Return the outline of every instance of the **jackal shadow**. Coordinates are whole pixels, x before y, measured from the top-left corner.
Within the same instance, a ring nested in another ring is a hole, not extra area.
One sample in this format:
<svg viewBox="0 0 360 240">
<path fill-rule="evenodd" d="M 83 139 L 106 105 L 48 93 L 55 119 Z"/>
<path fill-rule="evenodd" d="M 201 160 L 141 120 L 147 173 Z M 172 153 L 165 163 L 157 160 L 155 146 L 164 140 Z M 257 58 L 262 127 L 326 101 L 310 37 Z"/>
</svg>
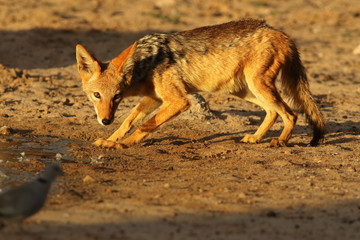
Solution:
<svg viewBox="0 0 360 240">
<path fill-rule="evenodd" d="M 0 63 L 7 67 L 24 69 L 45 68 L 52 68 L 65 67 L 76 63 L 75 54 L 75 48 L 76 44 L 82 44 L 97 57 L 102 61 L 111 59 L 117 56 L 123 50 L 141 37 L 154 32 L 161 32 L 154 30 L 148 30 L 141 32 L 124 32 L 102 31 L 93 30 L 83 31 L 62 29 L 38 28 L 28 30 L 12 31 L 0 31 Z"/>
</svg>

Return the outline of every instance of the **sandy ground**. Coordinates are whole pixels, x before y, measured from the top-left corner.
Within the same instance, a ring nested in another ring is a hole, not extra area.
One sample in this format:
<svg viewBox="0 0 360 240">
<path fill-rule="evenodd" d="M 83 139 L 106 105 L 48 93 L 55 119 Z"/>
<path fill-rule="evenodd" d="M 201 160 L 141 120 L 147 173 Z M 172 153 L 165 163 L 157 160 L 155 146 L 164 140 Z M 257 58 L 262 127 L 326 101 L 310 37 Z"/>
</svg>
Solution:
<svg viewBox="0 0 360 240">
<path fill-rule="evenodd" d="M 0 170 L 11 177 L 0 179 L 0 187 L 7 188 L 17 183 L 30 180 L 41 170 L 46 162 L 55 161 L 55 151 L 63 153 L 62 166 L 66 175 L 60 177 L 52 189 L 47 202 L 42 211 L 24 222 L 25 233 L 14 232 L 5 227 L 0 230 L 0 239 L 253 239 L 360 239 L 360 136 L 359 114 L 360 110 L 360 4 L 359 0 L 230 1 L 199 0 L 195 1 L 166 0 L 148 1 L 22 0 L 0 0 L 0 126 L 10 126 L 13 130 L 11 134 L 0 138 Z M 119 125 L 140 98 L 125 99 L 120 105 L 115 123 L 106 128 L 97 123 L 93 109 L 83 92 L 75 64 L 75 44 L 80 43 L 92 50 L 99 59 L 110 60 L 140 37 L 148 33 L 176 31 L 238 19 L 244 17 L 261 18 L 292 36 L 296 40 L 309 76 L 311 89 L 327 121 L 326 143 L 314 148 L 307 146 L 311 139 L 311 130 L 301 116 L 288 148 L 269 148 L 270 138 L 279 135 L 283 122 L 278 121 L 261 144 L 253 145 L 238 143 L 244 134 L 254 132 L 264 117 L 264 112 L 256 106 L 231 96 L 202 93 L 212 111 L 204 111 L 199 104 L 164 126 L 139 145 L 123 150 L 106 150 L 93 147 L 90 143 L 99 137 L 107 138 Z M 15 156 L 9 157 L 5 152 L 36 152 L 36 145 L 46 149 L 51 144 L 52 152 L 35 155 L 20 163 Z M 20 143 L 24 138 L 28 141 L 25 146 Z"/>
</svg>

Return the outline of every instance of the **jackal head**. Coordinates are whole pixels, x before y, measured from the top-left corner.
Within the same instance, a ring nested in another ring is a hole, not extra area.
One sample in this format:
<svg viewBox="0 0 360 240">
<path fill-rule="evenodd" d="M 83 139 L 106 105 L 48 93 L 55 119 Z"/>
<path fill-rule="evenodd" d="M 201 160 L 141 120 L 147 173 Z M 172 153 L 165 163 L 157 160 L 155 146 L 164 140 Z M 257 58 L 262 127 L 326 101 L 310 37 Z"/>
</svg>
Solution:
<svg viewBox="0 0 360 240">
<path fill-rule="evenodd" d="M 114 115 L 118 106 L 122 99 L 124 94 L 124 86 L 121 74 L 123 74 L 121 70 L 124 64 L 131 54 L 136 44 L 136 42 L 109 63 L 105 64 L 99 61 L 92 55 L 81 45 L 76 45 L 76 55 L 78 70 L 81 76 L 83 89 L 94 106 L 97 116 L 98 122 L 102 125 L 108 125 L 112 123 L 114 119 Z"/>
</svg>

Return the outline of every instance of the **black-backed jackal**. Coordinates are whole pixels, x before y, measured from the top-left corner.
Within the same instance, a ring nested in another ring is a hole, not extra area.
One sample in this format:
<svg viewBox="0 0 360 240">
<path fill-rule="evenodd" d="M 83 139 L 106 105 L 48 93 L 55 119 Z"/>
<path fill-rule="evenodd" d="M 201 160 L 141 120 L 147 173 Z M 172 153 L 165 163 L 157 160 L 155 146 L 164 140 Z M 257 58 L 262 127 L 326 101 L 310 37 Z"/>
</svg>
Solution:
<svg viewBox="0 0 360 240">
<path fill-rule="evenodd" d="M 244 136 L 242 142 L 257 143 L 261 141 L 267 131 L 272 127 L 279 115 L 284 123 L 284 128 L 279 138 L 271 141 L 271 146 L 283 146 L 290 140 L 298 116 L 281 97 L 275 85 L 276 76 L 281 72 L 281 81 L 284 92 L 296 108 L 305 114 L 308 121 L 313 127 L 313 137 L 309 145 L 316 146 L 324 136 L 325 128 L 324 118 L 311 95 L 305 71 L 295 44 L 286 34 L 267 25 L 264 21 L 247 19 L 213 26 L 209 26 L 181 32 L 168 34 L 151 34 L 140 39 L 108 63 L 102 63 L 93 56 L 81 45 L 77 45 L 76 52 L 78 67 L 84 90 L 94 105 L 99 123 L 105 125 L 112 123 L 116 109 L 123 98 L 130 96 L 144 96 L 141 102 L 136 106 L 117 131 L 107 139 L 98 139 L 94 145 L 110 148 L 119 148 L 128 147 L 141 141 L 157 128 L 187 109 L 191 106 L 186 94 L 202 91 L 225 93 L 232 94 L 261 106 L 266 112 L 266 116 L 263 122 L 255 133 Z M 135 124 L 159 107 L 160 108 L 156 114 L 142 125 L 130 136 L 122 141 L 117 143 Z"/>
</svg>

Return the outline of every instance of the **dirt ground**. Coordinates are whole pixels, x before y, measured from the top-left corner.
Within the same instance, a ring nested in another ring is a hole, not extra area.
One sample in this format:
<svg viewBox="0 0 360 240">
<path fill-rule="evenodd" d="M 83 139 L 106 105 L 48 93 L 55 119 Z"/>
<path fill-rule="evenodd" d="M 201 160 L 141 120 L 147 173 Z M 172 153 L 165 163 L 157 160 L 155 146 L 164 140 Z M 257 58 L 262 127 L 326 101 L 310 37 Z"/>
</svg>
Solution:
<svg viewBox="0 0 360 240">
<path fill-rule="evenodd" d="M 53 148 L 63 154 L 62 164 L 65 174 L 54 184 L 44 209 L 24 222 L 25 233 L 14 232 L 5 227 L 0 230 L 0 239 L 243 239 L 360 239 L 360 121 L 360 2 L 356 0 L 296 0 L 292 1 L 248 0 L 198 0 L 194 1 L 172 0 L 147 1 L 83 0 L 0 0 L 0 126 L 12 127 L 12 134 L 0 137 L 0 170 L 10 176 L 20 175 L 16 179 L 0 177 L 0 187 L 5 189 L 14 184 L 33 179 L 47 162 L 55 161 L 55 154 L 41 154 L 21 162 L 15 157 L 5 156 L 5 151 L 17 151 L 14 145 L 24 138 L 35 143 L 21 148 L 25 153 L 33 151 L 36 145 L 46 147 L 51 139 Z M 244 17 L 263 18 L 271 25 L 286 32 L 296 40 L 309 76 L 310 88 L 327 121 L 326 142 L 317 147 L 308 147 L 312 131 L 301 115 L 288 147 L 269 148 L 270 139 L 280 134 L 282 123 L 279 119 L 261 144 L 251 145 L 238 142 L 244 135 L 255 131 L 264 117 L 264 112 L 259 107 L 231 96 L 202 93 L 211 110 L 207 110 L 195 103 L 192 108 L 164 126 L 139 145 L 123 150 L 104 150 L 90 145 L 98 137 L 106 138 L 115 131 L 140 98 L 127 98 L 120 104 L 115 123 L 105 128 L 97 123 L 95 112 L 83 92 L 75 64 L 75 44 L 82 43 L 100 59 L 109 61 L 137 39 L 149 33 L 177 31 L 239 19 Z"/>
</svg>

